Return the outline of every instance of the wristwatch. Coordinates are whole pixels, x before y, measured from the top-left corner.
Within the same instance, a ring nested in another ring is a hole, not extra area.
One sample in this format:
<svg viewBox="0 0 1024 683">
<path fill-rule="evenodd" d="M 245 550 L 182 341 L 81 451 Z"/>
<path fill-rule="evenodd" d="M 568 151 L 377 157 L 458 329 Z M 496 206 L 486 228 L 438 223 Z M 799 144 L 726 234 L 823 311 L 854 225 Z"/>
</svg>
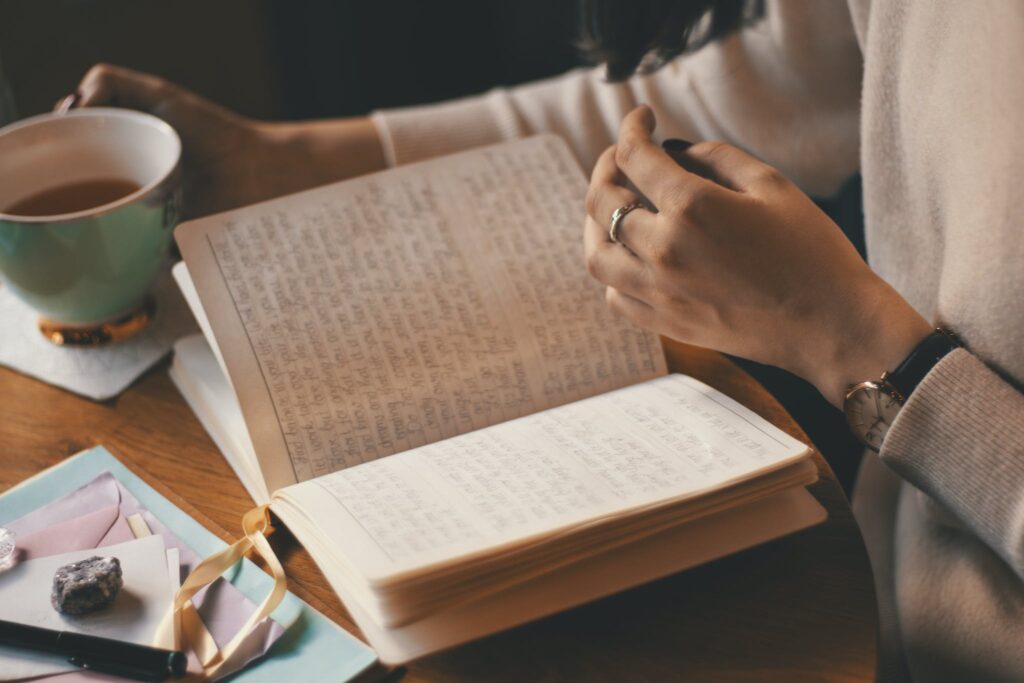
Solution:
<svg viewBox="0 0 1024 683">
<path fill-rule="evenodd" d="M 865 445 L 875 451 L 879 451 L 885 436 L 903 405 L 920 382 L 943 357 L 961 345 L 952 332 L 942 328 L 937 328 L 915 347 L 903 362 L 892 372 L 883 372 L 880 379 L 861 382 L 850 386 L 844 399 L 844 411 L 847 422 L 856 437 Z"/>
</svg>

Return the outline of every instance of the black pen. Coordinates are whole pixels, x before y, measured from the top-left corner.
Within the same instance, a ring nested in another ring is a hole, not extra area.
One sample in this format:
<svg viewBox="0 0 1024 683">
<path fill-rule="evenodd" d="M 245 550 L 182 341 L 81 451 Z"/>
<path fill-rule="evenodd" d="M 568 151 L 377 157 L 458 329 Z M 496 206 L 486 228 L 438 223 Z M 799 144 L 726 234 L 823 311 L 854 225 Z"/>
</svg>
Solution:
<svg viewBox="0 0 1024 683">
<path fill-rule="evenodd" d="M 180 678 L 186 673 L 187 659 L 184 652 L 168 650 L 134 644 L 116 640 L 76 633 L 52 630 L 24 624 L 0 620 L 0 645 L 32 650 L 66 657 L 70 664 L 92 671 L 138 680 L 159 681 L 172 677 Z"/>
</svg>

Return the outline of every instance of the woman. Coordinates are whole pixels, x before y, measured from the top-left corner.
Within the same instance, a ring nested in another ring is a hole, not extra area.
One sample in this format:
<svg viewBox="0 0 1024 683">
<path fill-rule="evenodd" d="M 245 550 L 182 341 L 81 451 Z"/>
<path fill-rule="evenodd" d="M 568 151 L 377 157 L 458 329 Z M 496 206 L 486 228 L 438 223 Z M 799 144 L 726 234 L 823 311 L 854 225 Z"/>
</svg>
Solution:
<svg viewBox="0 0 1024 683">
<path fill-rule="evenodd" d="M 183 132 L 193 184 L 191 213 L 205 213 L 375 169 L 539 131 L 559 132 L 593 172 L 584 227 L 588 268 L 607 288 L 608 305 L 640 324 L 670 336 L 789 369 L 810 381 L 835 405 L 847 408 L 857 435 L 881 451 L 864 459 L 854 503 L 872 558 L 882 612 L 882 677 L 924 680 L 1024 680 L 1024 398 L 1017 388 L 1024 379 L 1024 298 L 1020 295 L 1024 271 L 1024 205 L 1016 181 L 1024 176 L 1024 153 L 1017 117 L 1023 111 L 1024 9 L 1012 2 L 918 3 L 911 0 L 820 0 L 766 3 L 763 18 L 736 33 L 744 3 L 591 1 L 587 25 L 613 76 L 627 76 L 641 63 L 668 61 L 661 69 L 613 84 L 593 70 L 437 106 L 374 113 L 373 117 L 309 124 L 266 124 L 245 120 L 155 78 L 110 67 L 97 67 L 84 79 L 76 104 L 114 103 L 155 111 Z M 828 194 L 859 168 L 863 178 L 870 268 L 804 193 Z M 681 58 L 668 60 L 703 32 L 715 41 Z M 655 125 L 665 137 L 729 142 L 671 143 L 667 152 L 653 140 Z M 965 349 L 931 332 L 934 324 L 955 329 Z M 715 20 L 694 25 L 704 6 L 716 4 Z"/>
</svg>

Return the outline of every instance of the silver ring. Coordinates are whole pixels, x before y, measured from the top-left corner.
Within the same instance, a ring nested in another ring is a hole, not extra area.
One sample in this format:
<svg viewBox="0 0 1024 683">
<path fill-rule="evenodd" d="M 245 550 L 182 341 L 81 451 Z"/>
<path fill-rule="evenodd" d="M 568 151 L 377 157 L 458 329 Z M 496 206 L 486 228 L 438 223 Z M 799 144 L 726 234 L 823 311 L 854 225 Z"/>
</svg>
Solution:
<svg viewBox="0 0 1024 683">
<path fill-rule="evenodd" d="M 643 208 L 643 204 L 638 201 L 627 204 L 616 209 L 612 214 L 608 233 L 610 241 L 614 243 L 622 244 L 618 237 L 618 232 L 623 218 L 630 212 L 639 208 Z"/>
</svg>

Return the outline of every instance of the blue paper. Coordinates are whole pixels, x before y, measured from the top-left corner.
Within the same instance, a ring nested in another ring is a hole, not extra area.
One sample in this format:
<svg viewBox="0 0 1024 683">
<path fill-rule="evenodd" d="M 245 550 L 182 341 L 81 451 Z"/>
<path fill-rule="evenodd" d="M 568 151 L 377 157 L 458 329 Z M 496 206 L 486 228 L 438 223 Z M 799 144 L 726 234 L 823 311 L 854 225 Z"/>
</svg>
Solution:
<svg viewBox="0 0 1024 683">
<path fill-rule="evenodd" d="M 374 651 L 297 597 L 289 592 L 272 615 L 275 620 L 288 627 L 286 633 L 274 644 L 265 657 L 233 676 L 231 680 L 247 683 L 279 683 L 296 680 L 321 681 L 345 681 L 353 678 L 377 660 Z M 225 547 L 224 542 L 150 487 L 101 446 L 77 454 L 0 495 L 0 525 L 5 524 L 81 487 L 107 470 L 152 513 L 200 556 L 206 557 Z M 244 560 L 237 570 L 228 574 L 233 584 L 257 605 L 272 588 L 272 579 L 248 560 Z"/>
</svg>

